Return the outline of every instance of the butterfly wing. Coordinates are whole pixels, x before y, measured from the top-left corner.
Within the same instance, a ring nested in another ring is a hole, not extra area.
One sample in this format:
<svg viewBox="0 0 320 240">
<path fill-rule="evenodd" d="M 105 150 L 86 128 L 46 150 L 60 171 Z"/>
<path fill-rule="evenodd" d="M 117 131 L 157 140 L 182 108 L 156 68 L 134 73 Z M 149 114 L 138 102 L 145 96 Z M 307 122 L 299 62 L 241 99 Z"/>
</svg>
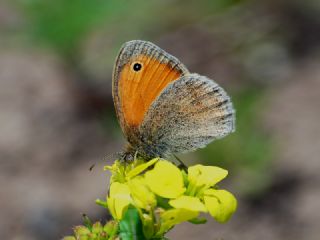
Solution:
<svg viewBox="0 0 320 240">
<path fill-rule="evenodd" d="M 113 97 L 118 118 L 122 129 L 129 142 L 133 145 L 139 145 L 139 133 L 138 129 L 142 122 L 147 111 L 153 102 L 168 84 L 176 80 L 180 77 L 188 73 L 187 68 L 176 58 L 167 53 L 163 50 L 150 42 L 138 40 L 134 40 L 128 42 L 123 45 L 116 60 L 113 73 Z M 135 68 L 135 64 L 139 64 L 140 68 Z"/>
<path fill-rule="evenodd" d="M 235 113 L 230 98 L 222 88 L 216 83 L 206 77 L 195 74 L 188 74 L 171 83 L 170 83 L 153 103 L 150 107 L 140 128 L 143 144 L 141 146 L 146 155 L 155 156 L 165 156 L 172 153 L 180 153 L 192 151 L 205 146 L 213 140 L 221 138 L 234 131 L 235 127 Z"/>
</svg>

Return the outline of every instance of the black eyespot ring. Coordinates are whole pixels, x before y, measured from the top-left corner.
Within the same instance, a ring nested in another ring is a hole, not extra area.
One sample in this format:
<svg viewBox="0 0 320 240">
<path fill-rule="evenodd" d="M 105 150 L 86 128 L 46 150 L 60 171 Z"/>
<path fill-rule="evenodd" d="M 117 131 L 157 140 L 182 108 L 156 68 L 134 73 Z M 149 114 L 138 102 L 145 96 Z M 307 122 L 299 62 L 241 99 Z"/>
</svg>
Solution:
<svg viewBox="0 0 320 240">
<path fill-rule="evenodd" d="M 136 72 L 141 70 L 142 66 L 140 63 L 135 63 L 133 66 L 133 70 L 136 71 Z"/>
</svg>

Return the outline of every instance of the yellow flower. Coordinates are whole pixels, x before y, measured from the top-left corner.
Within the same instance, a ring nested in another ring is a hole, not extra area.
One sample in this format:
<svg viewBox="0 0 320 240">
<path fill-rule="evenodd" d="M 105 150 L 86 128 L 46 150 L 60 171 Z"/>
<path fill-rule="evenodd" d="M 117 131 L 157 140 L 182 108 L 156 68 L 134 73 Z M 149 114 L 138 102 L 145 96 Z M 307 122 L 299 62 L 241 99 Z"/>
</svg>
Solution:
<svg viewBox="0 0 320 240">
<path fill-rule="evenodd" d="M 144 234 L 149 238 L 162 236 L 174 226 L 182 222 L 193 220 L 198 216 L 200 212 L 209 212 L 211 216 L 221 223 L 226 222 L 236 210 L 237 202 L 232 194 L 224 190 L 218 190 L 213 187 L 228 175 L 228 171 L 218 167 L 210 166 L 204 166 L 199 164 L 188 168 L 188 172 L 181 170 L 169 161 L 157 158 L 146 162 L 140 159 L 137 159 L 130 163 L 125 163 L 117 160 L 112 166 L 107 166 L 104 168 L 111 171 L 112 175 L 109 195 L 107 198 L 107 205 L 114 219 L 118 220 L 122 220 L 130 204 L 136 209 L 139 214 Z"/>
<path fill-rule="evenodd" d="M 136 206 L 143 209 L 150 210 L 154 207 L 155 207 L 157 202 L 156 201 L 155 195 L 153 193 L 146 185 L 143 177 L 139 176 L 134 178 L 128 182 L 128 186 L 129 186 L 132 198 L 133 198 L 134 204 Z"/>
<path fill-rule="evenodd" d="M 185 191 L 184 183 L 182 174 L 180 170 L 173 164 L 168 161 L 161 160 L 156 163 L 153 169 L 145 173 L 145 182 L 154 193 L 162 197 L 172 199 L 182 195 Z"/>
<path fill-rule="evenodd" d="M 172 207 L 176 208 L 180 208 L 185 209 L 192 211 L 196 211 L 207 212 L 207 210 L 205 206 L 200 200 L 199 198 L 188 196 L 181 196 L 176 199 L 170 200 L 169 203 Z"/>
<path fill-rule="evenodd" d="M 112 173 L 111 182 L 118 182 L 123 183 L 140 174 L 149 167 L 156 163 L 159 159 L 160 158 L 156 158 L 146 162 L 142 160 L 138 159 L 137 159 L 130 163 L 119 161 L 121 160 L 116 160 L 112 166 L 108 165 L 104 167 L 104 170 L 108 170 Z"/>
<path fill-rule="evenodd" d="M 127 210 L 128 206 L 132 203 L 132 199 L 130 195 L 130 191 L 129 187 L 125 184 L 116 182 L 113 182 L 110 187 L 109 197 L 108 195 L 107 200 L 108 207 L 113 217 L 118 220 L 121 220 L 125 211 Z"/>
<path fill-rule="evenodd" d="M 236 210 L 237 206 L 237 201 L 233 195 L 229 192 L 225 190 L 207 189 L 204 193 L 204 202 L 209 212 L 216 221 L 223 223 L 229 220 L 232 215 Z"/>
<path fill-rule="evenodd" d="M 121 183 L 125 182 L 126 170 L 125 164 L 123 164 L 120 160 L 116 160 L 113 165 L 108 165 L 104 166 L 104 169 L 105 171 L 108 170 L 110 171 L 112 175 L 111 176 L 110 183 L 117 182 Z"/>
<path fill-rule="evenodd" d="M 213 186 L 217 183 L 219 182 L 227 176 L 228 172 L 228 171 L 218 167 L 212 166 L 204 166 L 199 164 L 188 168 L 188 179 L 189 183 L 187 193 L 191 196 L 195 196 L 199 194 L 202 194 L 204 190 L 209 188 Z"/>
</svg>

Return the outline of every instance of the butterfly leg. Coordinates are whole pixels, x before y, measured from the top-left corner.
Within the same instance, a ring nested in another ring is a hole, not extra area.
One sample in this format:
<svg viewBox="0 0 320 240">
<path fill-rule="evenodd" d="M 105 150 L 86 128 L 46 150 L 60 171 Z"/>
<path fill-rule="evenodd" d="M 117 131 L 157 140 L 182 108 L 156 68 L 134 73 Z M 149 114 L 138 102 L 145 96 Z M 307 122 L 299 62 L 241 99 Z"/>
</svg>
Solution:
<svg viewBox="0 0 320 240">
<path fill-rule="evenodd" d="M 181 169 L 185 170 L 187 173 L 188 168 L 179 157 L 177 157 L 174 153 L 173 155 L 178 162 L 180 163 L 178 167 Z"/>
</svg>

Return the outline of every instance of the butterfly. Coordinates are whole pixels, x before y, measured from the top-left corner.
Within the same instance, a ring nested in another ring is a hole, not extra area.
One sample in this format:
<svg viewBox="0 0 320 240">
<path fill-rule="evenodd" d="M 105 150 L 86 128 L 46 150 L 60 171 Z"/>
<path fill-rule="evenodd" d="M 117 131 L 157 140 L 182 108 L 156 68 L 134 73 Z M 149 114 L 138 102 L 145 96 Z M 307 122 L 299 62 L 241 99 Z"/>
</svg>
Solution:
<svg viewBox="0 0 320 240">
<path fill-rule="evenodd" d="M 112 93 L 117 116 L 122 130 L 128 142 L 128 146 L 124 153 L 125 159 L 131 159 L 137 154 L 147 159 L 155 157 L 166 157 L 178 153 L 185 153 L 204 147 L 214 140 L 224 137 L 235 130 L 235 112 L 230 98 L 221 86 L 212 80 L 196 73 L 191 73 L 179 60 L 151 42 L 139 40 L 134 40 L 124 43 L 115 61 L 113 72 Z"/>
</svg>

